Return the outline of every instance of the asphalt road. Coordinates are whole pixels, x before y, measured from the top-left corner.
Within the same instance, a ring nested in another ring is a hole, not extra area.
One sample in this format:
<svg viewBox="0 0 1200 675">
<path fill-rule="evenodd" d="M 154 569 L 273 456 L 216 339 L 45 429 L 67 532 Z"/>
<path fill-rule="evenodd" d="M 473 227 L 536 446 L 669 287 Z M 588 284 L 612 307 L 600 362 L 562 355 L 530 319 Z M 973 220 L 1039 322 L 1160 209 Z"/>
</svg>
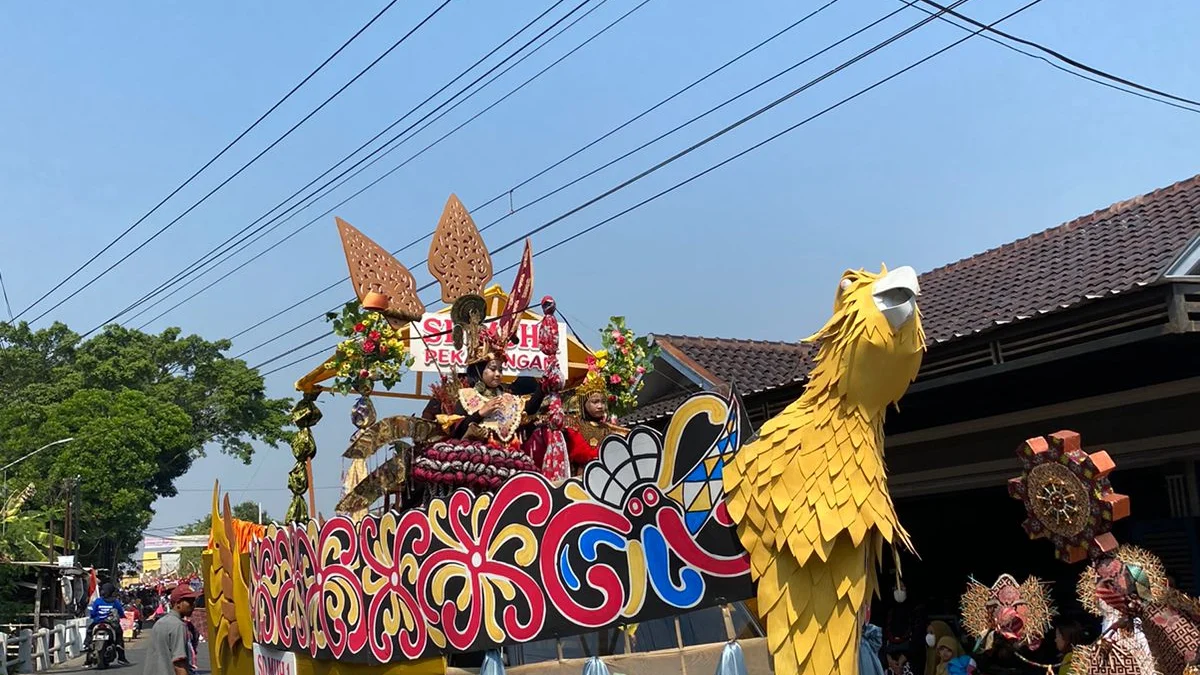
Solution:
<svg viewBox="0 0 1200 675">
<path fill-rule="evenodd" d="M 141 675 L 144 670 L 144 659 L 145 651 L 149 643 L 151 627 L 140 635 L 138 639 L 126 642 L 126 655 L 131 665 L 124 666 L 113 664 L 106 672 L 110 671 L 117 675 Z M 84 659 L 80 657 L 53 669 L 54 673 L 92 673 L 95 669 L 83 667 Z M 207 643 L 201 642 L 198 649 L 197 662 L 197 674 L 206 674 L 210 672 L 209 656 Z"/>
</svg>

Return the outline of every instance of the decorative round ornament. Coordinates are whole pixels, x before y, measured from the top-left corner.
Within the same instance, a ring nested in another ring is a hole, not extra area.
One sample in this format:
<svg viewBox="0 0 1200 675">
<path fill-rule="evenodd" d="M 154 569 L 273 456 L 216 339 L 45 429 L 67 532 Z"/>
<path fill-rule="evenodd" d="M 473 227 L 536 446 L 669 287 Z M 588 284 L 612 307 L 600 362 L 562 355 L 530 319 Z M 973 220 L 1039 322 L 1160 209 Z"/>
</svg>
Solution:
<svg viewBox="0 0 1200 675">
<path fill-rule="evenodd" d="M 1009 480 L 1009 495 L 1024 502 L 1027 518 L 1022 525 L 1032 539 L 1046 538 L 1054 542 L 1057 558 L 1068 563 L 1078 562 L 1088 557 L 1097 557 L 1116 549 L 1117 543 L 1110 531 L 1113 523 L 1129 515 L 1129 497 L 1113 492 L 1107 476 L 1116 468 L 1113 461 L 1104 450 L 1089 454 L 1082 449 L 1080 434 L 1072 431 L 1060 431 L 1048 436 L 1028 439 L 1017 450 L 1023 466 L 1023 476 Z"/>
</svg>

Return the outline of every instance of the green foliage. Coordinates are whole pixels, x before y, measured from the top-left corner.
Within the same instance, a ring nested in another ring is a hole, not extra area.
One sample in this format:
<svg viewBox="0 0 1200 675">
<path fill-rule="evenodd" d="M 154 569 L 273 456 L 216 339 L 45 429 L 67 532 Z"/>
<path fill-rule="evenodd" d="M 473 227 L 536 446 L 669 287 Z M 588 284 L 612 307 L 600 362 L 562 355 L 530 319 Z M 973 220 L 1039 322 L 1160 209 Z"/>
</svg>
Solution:
<svg viewBox="0 0 1200 675">
<path fill-rule="evenodd" d="M 85 342 L 61 323 L 35 332 L 26 324 L 0 324 L 0 465 L 52 441 L 71 436 L 76 441 L 46 450 L 8 470 L 9 484 L 39 486 L 28 507 L 32 512 L 61 505 L 61 485 L 68 479 L 75 481 L 79 502 L 79 553 L 83 561 L 109 568 L 134 549 L 152 516 L 151 506 L 158 497 L 176 495 L 174 483 L 209 446 L 249 463 L 256 441 L 272 446 L 289 439 L 289 399 L 267 399 L 261 375 L 242 362 L 222 355 L 231 345 L 225 340 L 210 342 L 196 336 L 182 336 L 177 328 L 154 335 L 112 325 Z"/>
<path fill-rule="evenodd" d="M 244 501 L 231 507 L 233 517 L 242 520 L 252 522 L 259 522 L 259 506 L 256 502 Z M 194 535 L 209 534 L 211 530 L 211 513 L 178 529 L 176 534 L 183 535 Z M 270 516 L 264 509 L 261 524 L 273 522 Z"/>
<path fill-rule="evenodd" d="M 390 391 L 413 363 L 413 359 L 399 333 L 381 313 L 362 309 L 358 300 L 345 304 L 340 314 L 332 312 L 326 314 L 325 319 L 331 323 L 334 333 L 345 339 L 337 346 L 331 365 L 336 374 L 332 387 L 334 391 L 346 395 L 354 391 L 365 392 L 371 390 L 373 382 L 377 382 Z"/>
<path fill-rule="evenodd" d="M 624 317 L 613 315 L 601 334 L 604 349 L 596 354 L 599 372 L 605 379 L 609 395 L 609 412 L 617 417 L 625 416 L 637 406 L 637 395 L 643 385 L 643 376 L 652 369 L 652 363 L 658 352 L 658 348 L 649 344 L 648 336 L 637 337 L 626 325 Z"/>
<path fill-rule="evenodd" d="M 201 571 L 203 549 L 199 547 L 189 547 L 181 549 L 180 554 L 178 571 L 180 576 L 185 576 L 193 574 L 199 574 Z"/>
</svg>

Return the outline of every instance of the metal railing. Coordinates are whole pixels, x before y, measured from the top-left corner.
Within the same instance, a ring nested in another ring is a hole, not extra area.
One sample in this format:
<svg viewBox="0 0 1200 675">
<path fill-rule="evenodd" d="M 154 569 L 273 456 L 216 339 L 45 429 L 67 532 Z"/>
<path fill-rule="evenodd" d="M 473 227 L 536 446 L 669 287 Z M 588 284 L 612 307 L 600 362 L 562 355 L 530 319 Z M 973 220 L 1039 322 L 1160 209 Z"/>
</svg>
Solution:
<svg viewBox="0 0 1200 675">
<path fill-rule="evenodd" d="M 84 641 L 88 620 L 83 617 L 60 622 L 52 629 L 41 628 L 37 630 L 23 629 L 13 636 L 0 631 L 0 643 L 4 648 L 0 656 L 0 675 L 8 675 L 12 673 L 29 673 L 47 670 L 84 654 Z"/>
</svg>

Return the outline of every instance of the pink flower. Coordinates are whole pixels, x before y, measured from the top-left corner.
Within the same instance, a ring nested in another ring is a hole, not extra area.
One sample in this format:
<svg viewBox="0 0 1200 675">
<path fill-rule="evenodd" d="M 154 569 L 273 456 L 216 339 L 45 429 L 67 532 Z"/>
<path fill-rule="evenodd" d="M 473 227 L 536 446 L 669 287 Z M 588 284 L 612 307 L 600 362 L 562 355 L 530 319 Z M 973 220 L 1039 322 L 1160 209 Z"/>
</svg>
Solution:
<svg viewBox="0 0 1200 675">
<path fill-rule="evenodd" d="M 377 346 L 375 342 L 371 340 L 365 340 L 362 347 L 364 353 L 369 354 L 373 353 Z"/>
<path fill-rule="evenodd" d="M 623 337 L 619 330 L 614 329 L 611 334 L 613 339 L 616 340 L 623 340 Z"/>
<path fill-rule="evenodd" d="M 354 330 L 357 332 L 363 332 L 365 329 L 365 325 L 360 322 L 355 325 Z"/>
<path fill-rule="evenodd" d="M 370 373 L 367 369 L 363 369 L 359 371 L 359 376 L 361 379 L 365 379 L 369 377 Z"/>
<path fill-rule="evenodd" d="M 368 335 L 369 339 L 377 342 L 380 338 L 380 333 L 377 331 L 371 331 Z"/>
<path fill-rule="evenodd" d="M 645 374 L 646 370 L 643 366 L 638 366 L 636 369 L 637 375 L 641 375 Z"/>
<path fill-rule="evenodd" d="M 586 361 L 588 369 L 590 370 L 594 369 L 597 363 L 596 359 L 594 355 L 589 354 Z"/>
<path fill-rule="evenodd" d="M 621 384 L 622 380 L 621 376 L 617 374 L 612 374 L 609 381 L 613 384 Z"/>
</svg>

